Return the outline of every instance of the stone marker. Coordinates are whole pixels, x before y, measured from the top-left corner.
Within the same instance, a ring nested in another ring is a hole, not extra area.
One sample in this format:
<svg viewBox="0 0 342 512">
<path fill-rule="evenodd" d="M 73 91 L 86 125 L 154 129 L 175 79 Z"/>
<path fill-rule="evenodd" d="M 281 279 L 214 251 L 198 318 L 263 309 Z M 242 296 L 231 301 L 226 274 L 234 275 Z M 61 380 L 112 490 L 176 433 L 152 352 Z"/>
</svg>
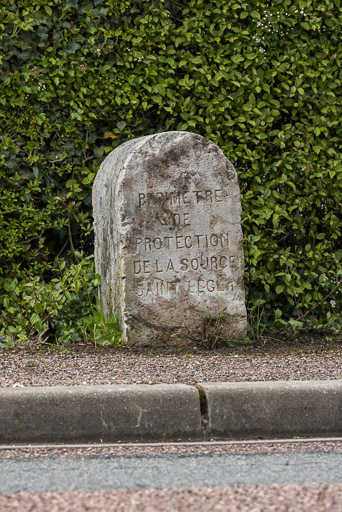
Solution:
<svg viewBox="0 0 342 512">
<path fill-rule="evenodd" d="M 244 300 L 243 271 L 244 266 L 240 217 L 241 212 L 240 193 L 235 169 L 215 144 L 196 134 L 185 132 L 166 132 L 132 140 L 112 151 L 102 164 L 96 177 L 93 189 L 93 208 L 95 236 L 95 264 L 102 281 L 99 296 L 105 314 L 112 312 L 120 315 L 123 338 L 129 345 L 164 344 L 195 345 L 202 342 L 214 345 L 221 340 L 238 340 L 246 335 L 246 312 Z"/>
</svg>

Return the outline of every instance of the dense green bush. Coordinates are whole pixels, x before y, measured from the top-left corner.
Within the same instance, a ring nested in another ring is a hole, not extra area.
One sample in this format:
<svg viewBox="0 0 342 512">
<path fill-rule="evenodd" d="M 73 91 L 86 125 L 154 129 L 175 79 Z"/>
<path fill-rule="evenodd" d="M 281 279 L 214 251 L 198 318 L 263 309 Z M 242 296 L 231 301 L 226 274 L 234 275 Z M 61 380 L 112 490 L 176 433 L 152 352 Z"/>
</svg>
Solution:
<svg viewBox="0 0 342 512">
<path fill-rule="evenodd" d="M 323 324 L 340 318 L 341 296 L 338 289 L 329 295 L 342 277 L 341 208 L 342 173 L 341 154 L 341 30 L 342 14 L 339 0 L 285 0 L 263 1 L 192 0 L 188 1 L 100 0 L 3 0 L 0 9 L 1 86 L 0 253 L 0 302 L 3 306 L 2 323 L 5 329 L 16 319 L 8 320 L 9 281 L 16 279 L 22 288 L 36 279 L 49 283 L 61 258 L 78 265 L 76 251 L 92 254 L 91 185 L 99 165 L 108 152 L 129 138 L 166 130 L 190 130 L 205 136 L 219 145 L 237 168 L 242 195 L 246 266 L 246 285 L 249 313 L 254 326 L 263 320 L 271 329 L 305 314 L 322 301 L 305 319 Z"/>
<path fill-rule="evenodd" d="M 32 275 L 25 279 L 21 279 L 11 276 L 2 280 L 4 294 L 2 298 L 3 308 L 2 318 L 5 325 L 0 330 L 0 347 L 13 346 L 16 340 L 22 341 L 33 340 L 43 343 L 91 341 L 100 346 L 116 346 L 121 344 L 121 332 L 119 326 L 119 319 L 112 314 L 109 319 L 105 318 L 96 301 L 95 287 L 99 284 L 99 279 L 94 271 L 93 256 L 81 258 L 80 263 L 67 266 L 65 260 L 55 260 L 54 266 L 50 268 L 52 278 L 47 282 L 40 277 Z"/>
</svg>

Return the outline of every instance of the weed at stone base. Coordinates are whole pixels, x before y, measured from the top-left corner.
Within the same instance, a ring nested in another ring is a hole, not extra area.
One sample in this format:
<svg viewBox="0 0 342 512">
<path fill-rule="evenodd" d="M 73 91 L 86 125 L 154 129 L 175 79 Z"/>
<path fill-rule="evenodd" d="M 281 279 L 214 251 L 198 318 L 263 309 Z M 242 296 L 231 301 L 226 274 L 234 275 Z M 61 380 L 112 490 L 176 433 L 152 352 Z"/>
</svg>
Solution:
<svg viewBox="0 0 342 512">
<path fill-rule="evenodd" d="M 217 315 L 213 316 L 212 314 L 208 313 L 205 314 L 204 323 L 202 334 L 202 344 L 212 349 L 216 348 L 220 342 L 225 342 L 228 346 L 233 347 L 234 345 L 228 340 L 226 340 L 222 333 L 224 327 L 228 325 L 228 321 L 225 313 L 227 308 L 224 308 L 224 310 L 220 311 Z"/>
<path fill-rule="evenodd" d="M 259 299 L 254 302 L 253 306 L 254 306 L 252 311 L 249 311 L 248 318 L 248 332 L 251 336 L 253 340 L 260 342 L 262 339 L 263 333 L 267 325 L 262 322 L 265 309 L 265 300 Z"/>
<path fill-rule="evenodd" d="M 83 328 L 85 337 L 92 340 L 96 346 L 107 347 L 115 347 L 123 345 L 121 328 L 120 327 L 120 322 L 119 315 L 115 316 L 112 312 L 107 320 L 99 305 L 97 303 L 94 307 L 91 315 L 83 319 Z"/>
</svg>

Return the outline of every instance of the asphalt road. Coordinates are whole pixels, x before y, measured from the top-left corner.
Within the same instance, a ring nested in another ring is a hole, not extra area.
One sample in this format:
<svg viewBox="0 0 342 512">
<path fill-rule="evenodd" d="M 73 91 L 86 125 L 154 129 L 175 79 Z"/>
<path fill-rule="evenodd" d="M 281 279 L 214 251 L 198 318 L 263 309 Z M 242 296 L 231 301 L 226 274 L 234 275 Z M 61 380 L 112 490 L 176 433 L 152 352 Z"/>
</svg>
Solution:
<svg viewBox="0 0 342 512">
<path fill-rule="evenodd" d="M 79 490 L 108 490 L 153 488 L 157 489 L 168 488 L 174 489 L 187 487 L 216 486 L 278 484 L 294 483 L 298 484 L 313 483 L 331 483 L 342 482 L 342 453 L 309 452 L 305 453 L 247 454 L 240 455 L 230 454 L 212 454 L 186 455 L 182 454 L 107 456 L 75 458 L 0 459 L 0 493 L 14 493 L 22 491 L 33 492 Z"/>
</svg>

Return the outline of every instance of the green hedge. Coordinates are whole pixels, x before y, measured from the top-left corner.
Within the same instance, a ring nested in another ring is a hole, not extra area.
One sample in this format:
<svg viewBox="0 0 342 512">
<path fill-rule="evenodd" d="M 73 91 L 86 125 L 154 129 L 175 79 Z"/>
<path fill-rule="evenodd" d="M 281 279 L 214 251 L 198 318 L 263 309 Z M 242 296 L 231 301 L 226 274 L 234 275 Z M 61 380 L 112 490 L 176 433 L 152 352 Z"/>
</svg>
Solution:
<svg viewBox="0 0 342 512">
<path fill-rule="evenodd" d="M 3 0 L 0 9 L 1 84 L 0 257 L 0 300 L 7 296 L 4 283 L 15 277 L 21 282 L 38 275 L 49 281 L 57 268 L 56 257 L 72 260 L 76 251 L 92 254 L 91 185 L 99 165 L 108 152 L 129 138 L 166 130 L 188 130 L 201 134 L 218 144 L 237 168 L 242 195 L 246 266 L 246 287 L 250 319 L 257 324 L 261 320 L 273 328 L 303 315 L 324 300 L 305 320 L 327 324 L 341 313 L 341 295 L 338 289 L 325 300 L 341 278 L 342 245 L 341 240 L 342 211 L 341 110 L 342 13 L 339 0 L 289 0 L 261 1 L 193 0 L 189 1 L 99 0 Z M 3 324 L 10 321 L 2 314 Z"/>
</svg>

